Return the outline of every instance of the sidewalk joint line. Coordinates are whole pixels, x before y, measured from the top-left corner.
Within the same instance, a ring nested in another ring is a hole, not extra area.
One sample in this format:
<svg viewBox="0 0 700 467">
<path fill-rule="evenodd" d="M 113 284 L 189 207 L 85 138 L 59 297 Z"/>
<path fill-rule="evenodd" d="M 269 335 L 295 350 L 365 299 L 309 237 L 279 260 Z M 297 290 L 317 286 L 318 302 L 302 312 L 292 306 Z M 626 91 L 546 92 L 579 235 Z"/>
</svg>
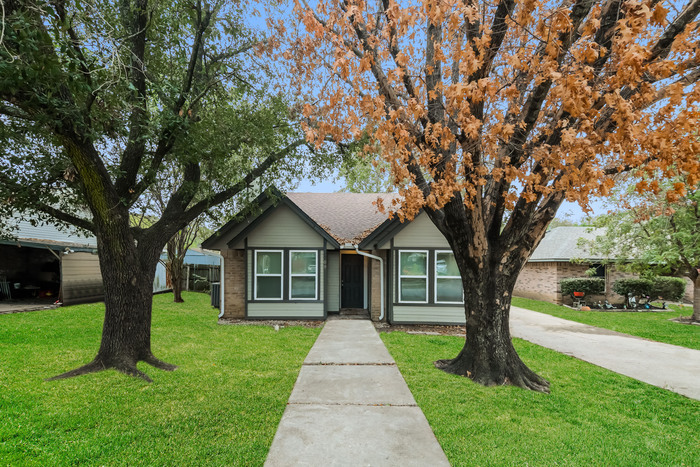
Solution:
<svg viewBox="0 0 700 467">
<path fill-rule="evenodd" d="M 329 363 L 323 362 L 313 362 L 311 363 L 303 363 L 303 366 L 396 366 L 396 363 L 341 363 L 327 362 Z"/>
<path fill-rule="evenodd" d="M 405 404 L 383 403 L 349 403 L 330 402 L 326 403 L 314 402 L 288 402 L 287 405 L 302 406 L 347 406 L 370 407 L 418 407 L 417 404 Z"/>
</svg>

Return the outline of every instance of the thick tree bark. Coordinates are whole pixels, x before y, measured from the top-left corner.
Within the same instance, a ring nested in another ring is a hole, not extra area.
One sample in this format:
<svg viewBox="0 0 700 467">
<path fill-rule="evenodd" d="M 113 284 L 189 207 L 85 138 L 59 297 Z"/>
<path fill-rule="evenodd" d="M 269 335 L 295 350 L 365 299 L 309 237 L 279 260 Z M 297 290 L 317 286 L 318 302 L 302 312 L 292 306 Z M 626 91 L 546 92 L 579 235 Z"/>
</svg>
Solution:
<svg viewBox="0 0 700 467">
<path fill-rule="evenodd" d="M 509 326 L 509 316 L 512 292 L 517 278 L 500 275 L 493 269 L 476 276 L 471 274 L 463 275 L 466 322 L 466 342 L 460 353 L 453 359 L 436 361 L 435 366 L 443 371 L 468 377 L 474 381 L 485 386 L 504 385 L 513 385 L 541 392 L 549 392 L 549 383 L 531 370 L 523 363 L 512 344 Z"/>
<path fill-rule="evenodd" d="M 434 212 L 427 212 L 436 225 L 442 225 L 442 231 L 451 247 L 461 274 L 464 293 L 466 324 L 466 336 L 464 348 L 454 359 L 436 361 L 435 366 L 443 371 L 468 377 L 474 381 L 486 386 L 503 385 L 507 384 L 541 392 L 549 393 L 549 383 L 531 370 L 523 363 L 512 344 L 509 325 L 509 318 L 512 295 L 519 273 L 540 241 L 556 209 L 535 221 L 525 217 L 519 219 L 504 232 L 497 229 L 485 229 L 481 217 L 480 207 L 467 211 L 461 199 L 455 198 L 446 204 L 443 210 L 444 216 L 442 221 Z"/>
<path fill-rule="evenodd" d="M 158 242 L 139 241 L 138 247 L 129 230 L 128 223 L 115 222 L 110 224 L 111 232 L 101 231 L 97 232 L 99 259 L 104 286 L 105 302 L 105 315 L 100 348 L 94 360 L 88 364 L 49 379 L 62 379 L 112 368 L 129 375 L 139 377 L 150 382 L 151 378 L 137 368 L 137 362 L 143 361 L 155 367 L 172 372 L 176 366 L 162 362 L 153 355 L 151 346 L 152 286 L 159 255 L 163 245 Z"/>
</svg>

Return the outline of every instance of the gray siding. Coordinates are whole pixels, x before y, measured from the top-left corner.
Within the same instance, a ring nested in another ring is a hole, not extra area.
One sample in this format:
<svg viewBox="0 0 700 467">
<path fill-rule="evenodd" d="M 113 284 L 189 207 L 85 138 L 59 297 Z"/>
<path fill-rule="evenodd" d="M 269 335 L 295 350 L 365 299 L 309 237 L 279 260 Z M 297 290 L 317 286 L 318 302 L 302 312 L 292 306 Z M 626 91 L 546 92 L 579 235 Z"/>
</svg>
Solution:
<svg viewBox="0 0 700 467">
<path fill-rule="evenodd" d="M 450 248 L 445 238 L 435 226 L 426 214 L 422 213 L 402 229 L 394 238 L 394 247 L 423 248 Z M 388 243 L 380 247 L 383 248 L 389 248 Z"/>
<path fill-rule="evenodd" d="M 434 307 L 428 306 L 413 306 L 399 305 L 395 304 L 393 307 L 393 323 L 428 323 L 451 324 L 465 324 L 465 311 L 463 306 L 453 307 L 438 306 Z"/>
<path fill-rule="evenodd" d="M 104 297 L 104 292 L 98 256 L 85 252 L 76 252 L 68 255 L 63 255 L 61 261 L 62 293 L 63 303 L 67 305 L 72 304 L 93 301 L 101 301 Z"/>
<path fill-rule="evenodd" d="M 279 206 L 276 210 L 267 217 L 248 237 L 248 248 L 269 248 L 292 247 L 297 248 L 302 247 L 306 248 L 311 247 L 323 248 L 323 238 L 292 211 L 286 206 Z"/>
<path fill-rule="evenodd" d="M 248 304 L 248 317 L 255 318 L 282 318 L 284 319 L 307 318 L 323 319 L 324 316 L 323 303 L 316 302 L 312 303 L 258 303 L 252 302 Z"/>
<path fill-rule="evenodd" d="M 328 311 L 334 312 L 340 310 L 340 255 L 338 251 L 330 251 L 327 253 L 328 265 Z"/>
</svg>

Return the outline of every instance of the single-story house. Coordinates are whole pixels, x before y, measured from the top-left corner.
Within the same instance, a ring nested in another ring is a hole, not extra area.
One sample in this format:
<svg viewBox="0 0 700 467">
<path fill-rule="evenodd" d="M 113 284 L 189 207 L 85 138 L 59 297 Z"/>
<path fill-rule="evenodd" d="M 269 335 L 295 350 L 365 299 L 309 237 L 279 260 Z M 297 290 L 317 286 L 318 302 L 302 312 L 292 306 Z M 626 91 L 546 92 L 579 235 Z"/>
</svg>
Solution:
<svg viewBox="0 0 700 467">
<path fill-rule="evenodd" d="M 11 232 L 12 238 L 0 238 L 0 299 L 29 300 L 41 299 L 52 302 L 58 300 L 65 304 L 72 304 L 102 300 L 103 296 L 103 288 L 95 238 L 82 235 L 71 229 L 60 229 L 52 224 L 34 225 L 26 220 L 14 218 L 7 223 L 16 226 Z"/>
<path fill-rule="evenodd" d="M 591 252 L 585 244 L 604 234 L 604 229 L 578 226 L 559 226 L 548 231 L 519 275 L 514 292 L 515 296 L 547 301 L 558 304 L 572 304 L 572 297 L 562 296 L 559 281 L 565 278 L 588 277 L 587 270 L 594 268 L 596 272 L 594 277 L 605 278 L 605 295 L 589 297 L 590 300 L 606 300 L 615 304 L 622 303 L 625 298 L 611 291 L 613 284 L 620 279 L 637 277 L 636 274 L 622 271 L 615 265 L 615 258 L 605 259 Z M 686 292 L 683 300 L 692 303 L 693 283 L 686 277 Z"/>
<path fill-rule="evenodd" d="M 372 319 L 400 323 L 461 324 L 465 322 L 462 285 L 453 255 L 445 239 L 424 212 L 411 221 L 403 223 L 378 211 L 375 200 L 381 197 L 385 206 L 390 206 L 394 194 L 325 193 L 277 193 L 273 198 L 263 193 L 255 202 L 259 208 L 252 214 L 239 214 L 202 243 L 203 248 L 220 251 L 223 256 L 221 302 L 222 316 L 228 318 L 269 319 L 322 319 L 346 309 L 368 310 Z"/>
<path fill-rule="evenodd" d="M 571 297 L 562 296 L 559 281 L 564 278 L 583 277 L 589 277 L 586 272 L 591 269 L 595 269 L 595 277 L 605 278 L 605 295 L 589 297 L 594 300 L 607 300 L 613 303 L 620 303 L 624 301 L 623 297 L 614 293 L 611 288 L 615 281 L 623 278 L 636 277 L 636 275 L 619 270 L 614 263 L 605 264 L 604 258 L 590 252 L 589 248 L 581 244 L 581 240 L 590 241 L 603 234 L 603 229 L 593 229 L 589 227 L 573 226 L 563 226 L 554 228 L 547 232 L 542 240 L 519 275 L 514 291 L 514 296 L 547 301 L 559 304 L 571 304 Z"/>
</svg>

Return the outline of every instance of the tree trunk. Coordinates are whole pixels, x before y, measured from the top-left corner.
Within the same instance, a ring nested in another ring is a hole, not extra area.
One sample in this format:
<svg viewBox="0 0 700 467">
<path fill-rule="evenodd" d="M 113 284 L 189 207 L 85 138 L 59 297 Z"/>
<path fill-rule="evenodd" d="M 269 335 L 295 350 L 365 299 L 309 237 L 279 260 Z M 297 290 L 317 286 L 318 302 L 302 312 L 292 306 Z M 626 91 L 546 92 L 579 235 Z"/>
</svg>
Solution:
<svg viewBox="0 0 700 467">
<path fill-rule="evenodd" d="M 188 237 L 188 229 L 182 229 L 170 238 L 166 244 L 167 254 L 166 268 L 170 277 L 173 293 L 173 299 L 175 303 L 183 303 L 182 292 L 182 286 L 184 267 L 184 261 L 189 245 L 187 245 Z"/>
<path fill-rule="evenodd" d="M 512 292 L 517 278 L 497 276 L 492 272 L 478 276 L 468 274 L 463 281 L 465 293 L 466 339 L 463 349 L 454 359 L 436 361 L 435 366 L 443 371 L 468 377 L 474 381 L 485 386 L 504 385 L 513 385 L 541 392 L 549 393 L 549 383 L 531 370 L 523 363 L 512 344 L 509 326 L 509 316 Z"/>
<path fill-rule="evenodd" d="M 184 301 L 182 297 L 182 277 L 181 272 L 177 274 L 171 274 L 171 277 L 173 294 L 174 300 L 173 298 L 174 303 L 183 303 Z"/>
<path fill-rule="evenodd" d="M 161 369 L 171 371 L 177 367 L 158 360 L 151 352 L 152 287 L 159 254 L 163 246 L 142 241 L 137 245 L 128 229 L 128 224 L 119 232 L 112 231 L 110 235 L 97 234 L 100 265 L 104 287 L 105 305 L 105 315 L 100 348 L 94 360 L 88 364 L 49 379 L 61 379 L 112 368 L 132 376 L 136 376 L 150 382 L 149 376 L 137 369 L 136 365 L 140 360 Z"/>
</svg>

